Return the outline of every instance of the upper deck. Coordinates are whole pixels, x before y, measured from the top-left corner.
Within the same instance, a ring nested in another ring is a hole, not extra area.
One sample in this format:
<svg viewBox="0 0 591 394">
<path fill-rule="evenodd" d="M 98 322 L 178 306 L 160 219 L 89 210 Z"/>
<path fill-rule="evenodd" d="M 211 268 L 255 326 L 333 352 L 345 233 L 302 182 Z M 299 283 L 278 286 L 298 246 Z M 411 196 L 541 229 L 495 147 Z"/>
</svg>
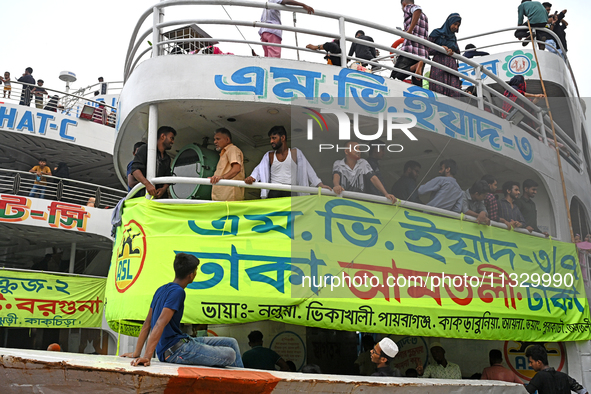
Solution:
<svg viewBox="0 0 591 394">
<path fill-rule="evenodd" d="M 394 111 L 413 115 L 418 122 L 409 128 L 419 141 L 411 141 L 401 134 L 395 138 L 405 151 L 383 157 L 386 183 L 391 184 L 399 177 L 404 162 L 411 158 L 426 162 L 453 156 L 462 170 L 457 179 L 464 190 L 486 173 L 493 173 L 499 180 L 532 178 L 543 185 L 536 199 L 545 229 L 563 239 L 571 238 L 560 183 L 553 131 L 559 147 L 568 200 L 571 205 L 591 206 L 587 190 L 589 186 L 589 144 L 584 125 L 584 104 L 578 97 L 576 82 L 567 59 L 546 51 L 522 50 L 520 44 L 503 42 L 483 48 L 494 53 L 487 57 L 470 59 L 458 54 L 453 55 L 460 63 L 458 72 L 423 58 L 427 68 L 436 66 L 463 79 L 463 89 L 470 85 L 478 86 L 476 97 L 460 89 L 449 87 L 461 97 L 453 99 L 388 77 L 395 68 L 391 58 L 404 53 L 382 42 L 372 44 L 382 54 L 370 61 L 346 55 L 350 43 L 368 43 L 350 35 L 361 26 L 371 36 L 373 32 L 388 33 L 392 39 L 403 37 L 425 45 L 435 52 L 442 52 L 444 48 L 396 29 L 355 18 L 318 10 L 308 17 L 317 20 L 316 26 L 339 25 L 336 30 L 305 29 L 283 25 L 277 28 L 300 35 L 300 46 L 273 44 L 287 50 L 317 54 L 319 62 L 326 53 L 307 49 L 303 42 L 339 39 L 342 65 L 350 59 L 381 67 L 372 73 L 307 61 L 234 55 L 190 55 L 189 48 L 198 49 L 211 43 L 229 43 L 252 46 L 260 42 L 209 36 L 196 26 L 235 26 L 241 29 L 267 27 L 266 23 L 202 18 L 197 19 L 167 20 L 157 10 L 189 4 L 198 15 L 200 6 L 215 4 L 249 8 L 271 8 L 298 13 L 305 12 L 298 8 L 248 1 L 171 1 L 148 10 L 142 15 L 133 33 L 124 70 L 126 83 L 121 93 L 114 161 L 119 178 L 124 182 L 124 166 L 129 160 L 131 147 L 136 141 L 149 136 L 150 116 L 160 125 L 171 125 L 179 132 L 172 152 L 212 136 L 215 129 L 225 127 L 231 131 L 245 155 L 245 171 L 249 174 L 268 149 L 265 134 L 275 124 L 291 125 L 290 144 L 302 148 L 321 179 L 330 180 L 333 161 L 342 157 L 335 137 L 315 132 L 313 144 L 305 132 L 308 120 L 299 113 L 304 107 L 330 115 L 323 117 L 328 130 L 339 130 L 340 122 L 335 116 L 335 110 L 358 116 L 361 131 L 356 137 L 369 140 L 368 130 L 375 133 L 375 120 Z M 539 75 L 543 76 L 552 111 L 553 123 L 544 103 L 533 104 L 506 83 L 514 75 L 525 75 L 529 93 L 542 93 Z M 502 106 L 513 102 L 503 94 L 504 90 L 516 94 L 520 104 L 511 113 Z M 588 232 L 588 215 L 573 219 L 581 232 Z M 505 30 L 459 39 L 477 42 L 481 36 L 490 39 Z M 433 85 L 446 85 L 426 76 L 408 73 Z M 318 141 L 335 147 L 318 156 Z M 151 19 L 154 23 L 141 33 L 141 23 Z M 422 179 L 427 179 L 436 172 L 436 168 Z"/>
</svg>

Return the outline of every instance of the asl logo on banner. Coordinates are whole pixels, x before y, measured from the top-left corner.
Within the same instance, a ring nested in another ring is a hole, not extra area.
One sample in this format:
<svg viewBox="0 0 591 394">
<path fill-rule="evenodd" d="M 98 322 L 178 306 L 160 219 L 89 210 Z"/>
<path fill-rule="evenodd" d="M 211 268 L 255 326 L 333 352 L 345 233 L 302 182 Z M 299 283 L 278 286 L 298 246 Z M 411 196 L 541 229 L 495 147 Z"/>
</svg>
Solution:
<svg viewBox="0 0 591 394">
<path fill-rule="evenodd" d="M 124 227 L 123 234 L 118 245 L 117 250 L 115 285 L 118 292 L 123 293 L 133 285 L 139 276 L 142 270 L 146 256 L 147 249 L 146 246 L 146 236 L 142 226 L 138 224 L 135 220 L 130 220 Z"/>
</svg>

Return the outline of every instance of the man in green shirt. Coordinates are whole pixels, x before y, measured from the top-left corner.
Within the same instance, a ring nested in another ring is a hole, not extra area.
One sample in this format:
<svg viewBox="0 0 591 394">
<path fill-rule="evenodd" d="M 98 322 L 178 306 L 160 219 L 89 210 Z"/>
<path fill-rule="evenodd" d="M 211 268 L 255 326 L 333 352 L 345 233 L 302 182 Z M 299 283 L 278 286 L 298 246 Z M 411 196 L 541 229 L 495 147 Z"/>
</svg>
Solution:
<svg viewBox="0 0 591 394">
<path fill-rule="evenodd" d="M 245 368 L 269 370 L 276 370 L 275 365 L 278 365 L 282 371 L 290 371 L 288 364 L 283 359 L 279 354 L 272 350 L 263 346 L 263 334 L 257 330 L 251 332 L 248 336 L 250 349 L 243 354 L 242 358 Z"/>
<path fill-rule="evenodd" d="M 544 28 L 548 22 L 548 14 L 544 6 L 539 1 L 523 0 L 518 8 L 518 25 L 527 27 L 528 23 L 524 23 L 524 16 L 526 16 L 532 28 Z M 542 31 L 536 31 L 536 38 L 539 42 L 540 51 L 545 49 L 545 45 L 543 45 L 547 38 L 546 34 Z M 515 30 L 515 37 L 521 40 L 525 38 L 529 38 L 529 29 Z M 528 43 L 524 41 L 523 46 L 526 46 Z"/>
<path fill-rule="evenodd" d="M 521 197 L 515 200 L 515 204 L 519 209 L 525 220 L 525 227 L 529 232 L 535 231 L 543 234 L 549 236 L 548 232 L 542 232 L 537 225 L 537 212 L 536 205 L 532 200 L 537 193 L 538 183 L 531 179 L 526 179 L 523 183 L 523 193 Z"/>
</svg>

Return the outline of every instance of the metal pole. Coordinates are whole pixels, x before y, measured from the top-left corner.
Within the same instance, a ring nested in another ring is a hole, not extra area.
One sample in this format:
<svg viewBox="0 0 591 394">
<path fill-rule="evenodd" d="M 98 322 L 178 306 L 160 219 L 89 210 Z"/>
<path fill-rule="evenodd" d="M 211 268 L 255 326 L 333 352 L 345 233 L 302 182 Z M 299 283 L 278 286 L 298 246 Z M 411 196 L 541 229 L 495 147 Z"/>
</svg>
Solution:
<svg viewBox="0 0 591 394">
<path fill-rule="evenodd" d="M 154 104 L 149 105 L 148 137 L 147 146 L 146 180 L 152 182 L 156 175 L 157 145 L 158 114 L 158 107 Z M 150 198 L 150 194 L 146 193 L 146 198 Z"/>
<path fill-rule="evenodd" d="M 339 29 L 340 39 L 339 39 L 341 51 L 341 67 L 347 68 L 347 54 L 346 49 L 345 28 L 345 21 L 344 17 L 339 17 Z"/>
<path fill-rule="evenodd" d="M 70 257 L 69 266 L 69 273 L 74 273 L 75 260 L 76 248 L 76 242 L 73 242 L 71 245 Z"/>
<path fill-rule="evenodd" d="M 476 76 L 476 80 L 478 84 L 477 87 L 478 109 L 479 108 L 480 110 L 484 110 L 484 99 L 483 92 L 482 71 L 482 66 L 475 68 Z"/>
<path fill-rule="evenodd" d="M 543 115 L 543 113 L 544 112 L 540 111 L 536 114 L 538 115 L 538 119 L 541 123 L 540 131 L 542 134 L 543 141 L 545 145 L 548 145 L 548 142 L 545 127 Z"/>
<path fill-rule="evenodd" d="M 297 12 L 293 12 L 293 17 L 294 29 L 296 26 L 296 21 L 297 23 L 296 16 Z M 293 33 L 295 33 L 295 39 L 296 47 L 299 47 L 298 40 L 298 38 L 297 31 Z M 299 49 L 295 52 L 297 52 L 297 56 L 298 62 L 300 59 L 300 54 Z"/>
<path fill-rule="evenodd" d="M 532 42 L 535 59 L 538 65 L 537 70 L 538 68 L 539 77 L 545 98 L 546 105 L 548 109 L 548 113 L 550 118 L 555 149 L 562 186 L 564 199 L 568 221 L 571 238 L 571 242 L 574 242 L 574 234 L 572 226 L 572 220 L 570 212 L 570 208 L 566 189 L 560 153 L 560 149 L 557 140 L 555 127 L 552 114 L 549 103 L 541 71 L 540 63 L 537 56 L 536 43 L 529 20 L 528 21 L 528 25 L 530 36 Z"/>
<path fill-rule="evenodd" d="M 160 23 L 162 20 L 160 12 L 161 12 L 159 7 L 153 7 L 153 20 L 152 43 L 152 57 L 156 57 L 160 55 L 160 46 L 156 45 L 160 42 L 160 30 L 155 26 Z"/>
</svg>

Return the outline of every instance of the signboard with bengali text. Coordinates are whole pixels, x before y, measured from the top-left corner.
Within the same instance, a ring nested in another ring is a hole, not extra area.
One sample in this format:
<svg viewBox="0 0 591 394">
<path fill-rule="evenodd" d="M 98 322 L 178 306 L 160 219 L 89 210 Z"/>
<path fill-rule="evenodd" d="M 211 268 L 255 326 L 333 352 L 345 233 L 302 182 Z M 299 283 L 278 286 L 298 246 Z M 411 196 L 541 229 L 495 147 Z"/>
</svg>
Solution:
<svg viewBox="0 0 591 394">
<path fill-rule="evenodd" d="M 522 341 L 570 341 L 591 339 L 591 320 L 575 246 L 551 239 L 543 239 L 483 225 L 436 216 L 400 207 L 320 196 L 192 205 L 167 205 L 142 199 L 126 202 L 122 225 L 118 230 L 107 285 L 107 322 L 125 332 L 124 322 L 144 321 L 157 287 L 174 280 L 173 261 L 177 253 L 193 254 L 201 261 L 195 281 L 186 288 L 184 323 L 227 324 L 271 320 L 292 324 L 340 330 L 394 334 L 399 335 Z"/>
<path fill-rule="evenodd" d="M 16 328 L 69 328 L 100 327 L 102 320 L 106 279 L 102 278 L 81 277 L 50 274 L 32 271 L 16 271 L 1 269 L 0 274 L 0 326 Z"/>
</svg>

